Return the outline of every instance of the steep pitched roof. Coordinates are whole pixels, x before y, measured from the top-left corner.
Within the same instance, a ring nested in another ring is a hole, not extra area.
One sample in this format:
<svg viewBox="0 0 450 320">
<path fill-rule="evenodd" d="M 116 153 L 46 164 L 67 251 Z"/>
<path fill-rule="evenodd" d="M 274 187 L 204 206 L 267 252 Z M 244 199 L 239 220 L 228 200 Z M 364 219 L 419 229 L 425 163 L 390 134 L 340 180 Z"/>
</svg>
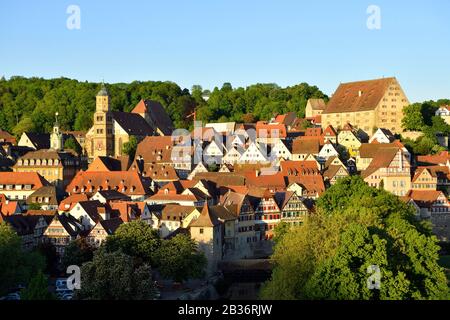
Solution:
<svg viewBox="0 0 450 320">
<path fill-rule="evenodd" d="M 194 178 L 197 179 L 202 179 L 214 182 L 217 186 L 238 185 L 242 186 L 245 185 L 245 176 L 242 174 L 235 173 L 213 172 L 201 172 L 196 174 Z"/>
<path fill-rule="evenodd" d="M 121 112 L 117 111 L 113 111 L 112 114 L 114 119 L 129 135 L 142 136 L 153 135 L 153 130 L 150 126 L 145 120 L 145 119 L 138 114 L 134 113 Z"/>
<path fill-rule="evenodd" d="M 322 128 L 307 128 L 305 132 L 305 136 L 313 136 L 318 137 L 322 135 Z"/>
<path fill-rule="evenodd" d="M 96 158 L 95 158 L 93 162 L 88 167 L 87 171 L 126 171 L 128 168 L 123 167 L 123 163 L 121 160 L 110 157 L 104 156 L 100 156 Z"/>
<path fill-rule="evenodd" d="M 417 156 L 417 161 L 423 164 L 445 165 L 448 160 L 450 160 L 450 155 L 448 151 L 443 151 L 438 154 L 434 155 L 431 155 Z"/>
<path fill-rule="evenodd" d="M 387 168 L 393 160 L 396 155 L 400 149 L 398 148 L 385 148 L 379 153 L 375 154 L 373 159 L 368 167 L 361 174 L 362 177 L 365 178 L 369 176 L 376 171 L 381 168 Z"/>
<path fill-rule="evenodd" d="M 173 147 L 174 143 L 171 136 L 147 136 L 138 144 L 136 152 L 136 159 L 140 159 L 142 157 L 143 161 L 147 163 L 160 163 L 162 162 L 167 163 L 172 162 L 172 155 Z"/>
<path fill-rule="evenodd" d="M 60 211 L 69 211 L 79 202 L 83 201 L 87 201 L 89 200 L 87 195 L 85 194 L 73 194 L 71 195 L 70 195 L 61 201 L 59 206 L 58 209 Z"/>
<path fill-rule="evenodd" d="M 156 181 L 161 181 L 178 180 L 179 178 L 174 167 L 169 165 L 157 163 L 144 163 L 141 161 L 136 161 L 130 166 L 129 171 L 137 170 L 139 173 Z"/>
<path fill-rule="evenodd" d="M 0 184 L 5 185 L 32 185 L 32 190 L 36 190 L 44 186 L 50 185 L 48 181 L 36 172 L 0 172 Z"/>
<path fill-rule="evenodd" d="M 282 115 L 278 115 L 275 119 L 276 122 L 279 123 L 283 124 L 287 126 L 293 126 L 296 121 L 297 117 L 296 113 L 294 112 L 289 112 L 287 113 Z"/>
<path fill-rule="evenodd" d="M 120 225 L 124 223 L 122 219 L 119 217 L 115 218 L 114 218 L 106 220 L 100 220 L 100 222 L 99 222 L 105 231 L 109 234 L 114 234 L 116 230 L 120 227 Z"/>
<path fill-rule="evenodd" d="M 205 204 L 198 218 L 194 220 L 190 223 L 190 227 L 213 227 L 219 224 L 221 224 L 220 223 L 216 216 L 212 214 L 211 213 L 209 209 L 207 204 Z"/>
<path fill-rule="evenodd" d="M 91 200 L 87 201 L 82 201 L 78 203 L 89 216 L 95 221 L 99 221 L 100 219 L 99 212 L 99 208 L 104 206 L 100 201 L 94 200 Z"/>
<path fill-rule="evenodd" d="M 173 123 L 168 114 L 164 108 L 159 102 L 151 100 L 141 100 L 135 107 L 132 111 L 132 113 L 142 114 L 146 113 L 151 117 L 152 121 L 161 132 L 165 135 L 170 136 L 174 128 Z"/>
<path fill-rule="evenodd" d="M 341 165 L 329 165 L 323 174 L 324 178 L 326 178 L 330 179 L 334 178 L 340 169 L 343 168 L 347 174 L 348 175 L 349 175 L 347 169 Z"/>
<path fill-rule="evenodd" d="M 162 210 L 161 215 L 161 220 L 172 221 L 181 221 L 187 216 L 193 212 L 196 208 L 195 206 L 183 206 L 176 204 L 166 204 Z"/>
<path fill-rule="evenodd" d="M 336 131 L 333 127 L 334 126 L 328 125 L 330 126 L 327 126 L 325 130 L 323 132 L 323 136 L 331 136 L 336 137 L 338 135 Z"/>
<path fill-rule="evenodd" d="M 292 183 L 296 183 L 300 185 L 305 189 L 306 193 L 313 196 L 316 195 L 321 195 L 325 190 L 325 185 L 323 180 L 323 176 L 320 174 L 309 174 L 307 175 L 291 175 L 286 177 L 287 181 L 287 185 L 291 185 Z"/>
<path fill-rule="evenodd" d="M 326 106 L 326 104 L 324 100 L 322 99 L 308 99 L 308 102 L 311 106 L 313 110 L 324 110 Z"/>
<path fill-rule="evenodd" d="M 373 110 L 379 104 L 390 84 L 397 79 L 394 78 L 384 78 L 365 81 L 360 81 L 340 84 L 328 103 L 323 113 L 325 114 L 332 113 L 353 112 Z"/>
<path fill-rule="evenodd" d="M 419 207 L 423 207 L 428 208 L 441 196 L 445 197 L 442 191 L 430 190 L 411 190 L 407 193 L 406 197 L 413 200 Z"/>
<path fill-rule="evenodd" d="M 272 124 L 261 121 L 260 121 L 256 123 L 256 131 L 257 137 L 270 138 L 274 137 L 277 138 L 286 138 L 287 134 L 286 126 L 283 124 Z"/>
<path fill-rule="evenodd" d="M 50 134 L 46 133 L 37 133 L 27 132 L 26 134 L 31 143 L 34 145 L 37 150 L 40 149 L 49 149 L 50 147 Z"/>
<path fill-rule="evenodd" d="M 80 171 L 73 179 L 65 190 L 69 193 L 84 193 L 80 190 L 84 188 L 84 192 L 94 193 L 100 190 L 104 190 L 117 189 L 118 191 L 130 196 L 135 195 L 144 195 L 150 193 L 150 180 L 147 178 L 141 177 L 137 172 L 123 171 L 99 172 L 95 171 Z"/>
<path fill-rule="evenodd" d="M 282 189 L 286 187 L 286 184 L 283 173 L 278 172 L 274 174 L 262 175 L 256 176 L 256 174 L 254 173 L 247 173 L 246 176 L 246 185 L 250 187 L 262 187 L 272 189 L 272 188 L 277 189 Z"/>
<path fill-rule="evenodd" d="M 275 193 L 274 198 L 279 208 L 282 210 L 289 201 L 291 197 L 296 193 L 292 191 L 284 191 L 282 192 L 277 192 Z"/>
<path fill-rule="evenodd" d="M 44 186 L 38 189 L 30 195 L 27 199 L 26 203 L 28 204 L 33 203 L 36 198 L 41 197 L 46 197 L 50 198 L 48 204 L 53 205 L 58 205 L 59 196 L 58 198 L 56 187 L 52 185 L 48 185 L 50 186 Z"/>
<path fill-rule="evenodd" d="M 9 142 L 14 145 L 16 144 L 16 138 L 12 135 L 6 131 L 0 129 L 0 141 L 3 142 Z"/>
<path fill-rule="evenodd" d="M 320 150 L 320 144 L 318 139 L 304 139 L 304 137 L 299 137 L 293 141 L 292 150 L 292 154 L 318 154 Z"/>
<path fill-rule="evenodd" d="M 383 152 L 386 150 L 391 149 L 395 149 L 397 150 L 402 147 L 395 143 L 382 144 L 376 143 L 364 143 L 360 146 L 359 150 L 359 154 L 361 158 L 373 158 L 378 154 Z"/>
</svg>

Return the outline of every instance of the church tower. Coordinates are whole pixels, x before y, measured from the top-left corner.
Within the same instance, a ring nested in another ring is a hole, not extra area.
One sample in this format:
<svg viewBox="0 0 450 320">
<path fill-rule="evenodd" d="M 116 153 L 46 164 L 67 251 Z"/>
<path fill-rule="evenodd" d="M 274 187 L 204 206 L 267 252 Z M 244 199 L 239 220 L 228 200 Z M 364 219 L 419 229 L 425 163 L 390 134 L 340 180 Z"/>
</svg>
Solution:
<svg viewBox="0 0 450 320">
<path fill-rule="evenodd" d="M 55 149 L 53 150 L 59 151 L 63 149 L 63 136 L 60 130 L 58 119 L 58 114 L 56 111 L 55 116 L 55 122 L 52 133 L 51 132 L 50 139 L 50 143 L 51 149 Z"/>
<path fill-rule="evenodd" d="M 88 152 L 90 158 L 95 158 L 99 156 L 114 156 L 114 149 L 113 124 L 112 115 L 110 109 L 110 98 L 108 93 L 104 84 L 103 83 L 101 88 L 96 97 L 96 110 L 94 114 L 93 125 L 91 129 L 91 140 Z"/>
</svg>

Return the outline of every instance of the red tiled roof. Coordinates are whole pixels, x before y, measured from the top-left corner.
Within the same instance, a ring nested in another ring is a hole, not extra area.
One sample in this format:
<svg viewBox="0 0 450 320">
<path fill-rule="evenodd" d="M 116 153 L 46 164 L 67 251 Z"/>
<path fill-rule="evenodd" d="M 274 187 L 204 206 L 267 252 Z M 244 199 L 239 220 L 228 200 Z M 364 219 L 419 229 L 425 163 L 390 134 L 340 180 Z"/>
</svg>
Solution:
<svg viewBox="0 0 450 320">
<path fill-rule="evenodd" d="M 383 78 L 374 80 L 362 81 L 340 84 L 328 103 L 323 113 L 325 114 L 330 113 L 355 112 L 372 110 L 376 108 L 383 97 L 390 84 L 397 79 L 394 78 Z"/>
<path fill-rule="evenodd" d="M 141 177 L 137 172 L 123 171 L 100 172 L 94 171 L 80 171 L 74 178 L 67 187 L 66 190 L 69 194 L 76 193 L 94 193 L 100 190 L 116 190 L 130 196 L 133 195 L 147 195 L 150 191 L 150 179 Z M 80 190 L 84 189 L 83 192 Z"/>
<path fill-rule="evenodd" d="M 322 137 L 299 137 L 293 141 L 292 150 L 292 154 L 310 154 L 314 155 L 319 153 L 320 149 L 321 141 Z"/>
<path fill-rule="evenodd" d="M 335 130 L 330 124 L 323 132 L 323 136 L 335 136 L 333 137 L 337 136 L 337 132 Z"/>
<path fill-rule="evenodd" d="M 440 153 L 435 155 L 431 155 L 417 156 L 417 158 L 418 162 L 430 164 L 435 164 L 437 165 L 442 164 L 446 164 L 447 161 L 450 160 L 450 156 L 448 151 L 443 151 Z"/>
<path fill-rule="evenodd" d="M 442 191 L 430 190 L 411 190 L 407 193 L 406 197 L 410 199 L 414 200 L 419 207 L 429 207 L 441 196 L 445 196 Z"/>
<path fill-rule="evenodd" d="M 0 172 L 0 184 L 5 185 L 32 185 L 32 190 L 36 190 L 44 186 L 49 185 L 48 181 L 36 172 Z"/>
<path fill-rule="evenodd" d="M 152 121 L 161 132 L 166 136 L 170 136 L 174 128 L 173 123 L 168 114 L 164 108 L 159 102 L 151 100 L 140 100 L 139 102 L 132 111 L 132 113 L 142 114 L 147 113 L 152 120 Z"/>
<path fill-rule="evenodd" d="M 322 128 L 307 128 L 305 132 L 305 136 L 313 136 L 318 137 L 322 135 Z"/>
<path fill-rule="evenodd" d="M 273 138 L 271 137 L 280 138 L 286 138 L 287 134 L 286 127 L 284 124 L 269 124 L 265 122 L 260 121 L 256 123 L 256 131 L 257 137 L 268 138 Z"/>
<path fill-rule="evenodd" d="M 63 211 L 69 211 L 79 202 L 83 201 L 87 201 L 89 200 L 87 195 L 85 194 L 74 194 L 70 195 L 61 201 L 59 206 L 58 209 L 58 210 Z"/>
</svg>

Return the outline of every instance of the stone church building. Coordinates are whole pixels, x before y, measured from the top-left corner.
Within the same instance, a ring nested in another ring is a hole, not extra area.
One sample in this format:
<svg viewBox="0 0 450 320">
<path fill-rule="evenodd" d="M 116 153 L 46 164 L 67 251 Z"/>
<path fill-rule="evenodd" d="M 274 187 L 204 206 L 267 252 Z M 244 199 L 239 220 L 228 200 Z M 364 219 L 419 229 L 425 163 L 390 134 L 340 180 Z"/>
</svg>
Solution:
<svg viewBox="0 0 450 320">
<path fill-rule="evenodd" d="M 140 142 L 145 136 L 162 135 L 170 135 L 174 129 L 173 123 L 161 104 L 157 102 L 148 100 L 141 100 L 132 111 L 131 113 L 125 112 L 111 111 L 110 102 L 110 98 L 105 86 L 103 85 L 96 97 L 96 109 L 94 114 L 93 125 L 86 135 L 86 149 L 89 159 L 94 159 L 100 156 L 107 156 L 116 157 L 121 156 L 124 143 L 128 142 L 131 136 L 135 136 Z"/>
</svg>

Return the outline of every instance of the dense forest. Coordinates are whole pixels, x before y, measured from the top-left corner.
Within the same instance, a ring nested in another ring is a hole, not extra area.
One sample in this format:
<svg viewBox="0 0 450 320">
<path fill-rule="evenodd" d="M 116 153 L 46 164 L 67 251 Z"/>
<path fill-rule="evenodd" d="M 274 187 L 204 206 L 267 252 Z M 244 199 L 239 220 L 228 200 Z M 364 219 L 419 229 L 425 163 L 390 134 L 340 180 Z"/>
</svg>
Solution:
<svg viewBox="0 0 450 320">
<path fill-rule="evenodd" d="M 220 88 L 215 88 L 211 91 L 202 89 L 198 84 L 190 90 L 181 88 L 173 82 L 162 82 L 150 81 L 142 82 L 136 81 L 128 84 L 124 83 L 108 84 L 107 88 L 111 97 L 111 109 L 117 111 L 130 111 L 142 99 L 152 99 L 160 102 L 169 113 L 176 127 L 185 128 L 192 126 L 192 117 L 187 117 L 196 109 L 197 119 L 205 121 L 226 121 L 249 122 L 259 120 L 267 120 L 276 114 L 294 111 L 300 116 L 304 116 L 305 105 L 309 98 L 329 98 L 315 86 L 311 86 L 305 83 L 286 88 L 282 88 L 275 84 L 260 84 L 252 85 L 246 88 L 233 88 L 230 83 L 226 83 Z M 95 109 L 95 96 L 101 87 L 99 83 L 82 82 L 66 78 L 49 79 L 35 78 L 28 78 L 16 76 L 7 80 L 0 78 L 0 129 L 6 130 L 18 136 L 24 131 L 37 132 L 50 132 L 54 122 L 55 112 L 59 112 L 59 122 L 64 130 L 88 130 L 92 124 L 92 116 Z"/>
</svg>

